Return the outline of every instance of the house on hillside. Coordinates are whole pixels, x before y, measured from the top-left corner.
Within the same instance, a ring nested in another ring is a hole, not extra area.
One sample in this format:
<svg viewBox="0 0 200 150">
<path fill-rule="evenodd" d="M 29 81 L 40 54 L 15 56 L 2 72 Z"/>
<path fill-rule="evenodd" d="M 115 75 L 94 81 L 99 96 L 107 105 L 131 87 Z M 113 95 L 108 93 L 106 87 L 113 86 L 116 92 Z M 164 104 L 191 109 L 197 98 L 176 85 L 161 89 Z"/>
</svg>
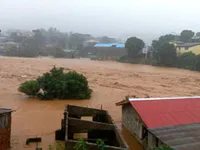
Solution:
<svg viewBox="0 0 200 150">
<path fill-rule="evenodd" d="M 180 44 L 176 46 L 177 53 L 180 55 L 187 52 L 192 52 L 196 55 L 200 54 L 200 43 L 183 43 L 185 44 Z"/>
<path fill-rule="evenodd" d="M 128 129 L 131 133 L 138 141 L 143 146 L 145 150 L 151 150 L 155 147 L 163 145 L 167 145 L 175 150 L 199 150 L 200 148 L 200 103 L 200 97 L 182 97 L 160 98 L 129 98 L 116 104 L 122 106 L 122 120 L 124 127 Z"/>
<path fill-rule="evenodd" d="M 176 41 L 172 41 L 168 43 L 172 44 L 176 47 L 177 55 L 180 55 L 187 52 L 192 52 L 196 55 L 200 54 L 200 42 L 187 43 Z"/>
<path fill-rule="evenodd" d="M 0 150 L 5 150 L 9 149 L 11 145 L 10 146 L 11 132 L 11 113 L 14 111 L 10 109 L 0 108 Z"/>
</svg>

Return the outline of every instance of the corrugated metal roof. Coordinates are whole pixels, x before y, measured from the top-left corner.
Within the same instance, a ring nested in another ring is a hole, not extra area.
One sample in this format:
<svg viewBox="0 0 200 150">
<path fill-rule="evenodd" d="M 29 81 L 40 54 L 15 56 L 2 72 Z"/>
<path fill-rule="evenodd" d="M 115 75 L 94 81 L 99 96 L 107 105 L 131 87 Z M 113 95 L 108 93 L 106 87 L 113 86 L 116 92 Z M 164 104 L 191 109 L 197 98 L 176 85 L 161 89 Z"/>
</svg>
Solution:
<svg viewBox="0 0 200 150">
<path fill-rule="evenodd" d="M 125 44 L 115 43 L 97 43 L 99 44 L 95 44 L 94 47 L 110 47 L 114 46 L 118 48 L 124 48 L 125 46 Z"/>
<path fill-rule="evenodd" d="M 200 150 L 200 123 L 196 123 L 198 124 L 191 124 L 174 126 L 166 127 L 159 128 L 149 129 L 148 130 L 164 143 L 166 144 L 175 150 Z"/>
<path fill-rule="evenodd" d="M 136 97 L 135 101 L 134 98 L 129 100 L 132 105 L 137 112 L 148 128 L 154 128 L 161 127 L 178 125 L 195 123 L 199 123 L 200 121 L 200 97 L 185 97 L 179 98 L 175 97 L 177 98 L 164 98 L 160 99 L 158 98 L 154 100 L 153 98 L 145 98 L 143 101 L 142 98 L 138 99 Z"/>
</svg>

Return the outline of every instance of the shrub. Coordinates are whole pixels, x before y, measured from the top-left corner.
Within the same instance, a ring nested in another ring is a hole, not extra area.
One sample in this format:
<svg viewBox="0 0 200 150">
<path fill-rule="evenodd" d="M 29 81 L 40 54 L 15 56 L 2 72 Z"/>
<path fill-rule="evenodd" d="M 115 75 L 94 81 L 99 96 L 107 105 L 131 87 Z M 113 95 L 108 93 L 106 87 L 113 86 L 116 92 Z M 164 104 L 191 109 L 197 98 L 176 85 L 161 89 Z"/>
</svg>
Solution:
<svg viewBox="0 0 200 150">
<path fill-rule="evenodd" d="M 195 54 L 191 52 L 186 52 L 188 53 L 183 53 L 183 54 L 179 56 L 178 61 L 178 66 L 179 68 L 183 68 L 193 70 L 195 70 L 195 58 L 196 58 Z"/>
<path fill-rule="evenodd" d="M 29 80 L 31 81 L 27 81 L 23 83 L 20 85 L 18 90 L 23 93 L 24 93 L 29 96 L 36 96 L 38 93 L 40 89 L 40 87 L 37 81 L 35 80 Z"/>
<path fill-rule="evenodd" d="M 97 146 L 100 150 L 105 150 L 106 148 L 105 149 L 105 144 L 103 140 L 102 139 L 98 139 L 96 142 Z"/>
<path fill-rule="evenodd" d="M 85 141 L 83 139 L 79 139 L 79 140 L 75 147 L 73 148 L 76 150 L 87 150 L 87 145 Z"/>
<path fill-rule="evenodd" d="M 89 88 L 87 79 L 83 75 L 76 72 L 71 72 L 65 73 L 63 68 L 57 68 L 55 67 L 51 69 L 50 72 L 45 73 L 41 76 L 37 78 L 36 82 L 37 88 L 39 85 L 39 89 L 40 89 L 44 92 L 36 95 L 41 99 L 47 100 L 56 99 L 89 99 L 91 96 L 92 90 Z M 20 92 L 22 92 L 28 95 L 26 91 L 25 93 L 24 90 L 20 90 Z M 37 93 L 39 91 L 38 89 Z"/>
</svg>

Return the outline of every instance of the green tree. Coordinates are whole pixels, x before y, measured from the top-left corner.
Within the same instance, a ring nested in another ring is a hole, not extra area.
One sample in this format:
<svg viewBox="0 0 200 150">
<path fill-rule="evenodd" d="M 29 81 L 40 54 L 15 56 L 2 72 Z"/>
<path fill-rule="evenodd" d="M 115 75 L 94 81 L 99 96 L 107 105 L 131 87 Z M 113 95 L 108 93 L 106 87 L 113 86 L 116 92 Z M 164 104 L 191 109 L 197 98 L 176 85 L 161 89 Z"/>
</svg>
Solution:
<svg viewBox="0 0 200 150">
<path fill-rule="evenodd" d="M 4 47 L 4 55 L 7 56 L 18 56 L 19 54 L 19 50 L 17 46 L 15 45 L 8 45 Z"/>
<path fill-rule="evenodd" d="M 157 62 L 159 65 L 170 66 L 175 66 L 176 64 L 177 59 L 176 48 L 175 49 L 174 45 L 168 43 L 164 43 L 163 45 L 154 52 L 154 57 L 156 58 Z"/>
<path fill-rule="evenodd" d="M 70 33 L 68 40 L 68 47 L 73 49 L 80 50 L 83 48 L 83 44 L 85 41 L 93 38 L 92 36 L 88 34 L 74 33 Z"/>
<path fill-rule="evenodd" d="M 21 84 L 19 88 L 19 91 L 24 93 L 27 95 L 40 97 L 38 98 L 46 100 L 59 99 L 89 99 L 91 96 L 92 90 L 89 88 L 87 78 L 83 76 L 83 75 L 76 72 L 69 72 L 65 73 L 63 68 L 58 68 L 54 67 L 48 72 L 39 77 L 35 80 L 27 81 Z M 41 91 L 38 93 L 39 89 Z"/>
<path fill-rule="evenodd" d="M 33 38 L 29 38 L 22 42 L 20 48 L 19 52 L 19 56 L 26 57 L 34 57 L 38 56 L 41 50 L 40 46 L 37 41 Z"/>
<path fill-rule="evenodd" d="M 196 36 L 200 36 L 200 32 L 198 32 L 197 31 Z"/>
<path fill-rule="evenodd" d="M 40 89 L 40 87 L 37 81 L 35 80 L 29 80 L 31 81 L 27 81 L 21 84 L 18 90 L 21 92 L 25 93 L 30 96 L 36 96 L 38 93 Z"/>
<path fill-rule="evenodd" d="M 129 38 L 128 38 L 125 44 L 126 50 L 127 48 L 128 56 L 131 57 L 137 57 L 141 51 L 144 47 L 145 46 L 144 42 L 140 39 L 139 39 L 136 37 L 131 37 Z"/>
<path fill-rule="evenodd" d="M 157 40 L 153 40 L 152 42 L 152 46 L 154 50 L 158 50 L 164 43 L 167 43 L 171 41 L 175 40 L 175 36 L 171 34 L 169 34 L 159 37 L 159 39 Z"/>
<path fill-rule="evenodd" d="M 40 47 L 40 49 L 44 46 L 45 42 L 45 38 L 42 33 L 40 29 L 36 29 L 38 30 L 33 30 L 34 34 L 34 36 L 33 37 L 38 47 Z"/>
<path fill-rule="evenodd" d="M 195 59 L 195 70 L 196 70 L 200 71 L 200 55 L 197 55 Z"/>
<path fill-rule="evenodd" d="M 196 69 L 196 65 L 194 64 L 199 64 L 199 60 L 197 59 L 196 58 L 195 54 L 191 52 L 186 52 L 188 53 L 184 53 L 179 56 L 178 61 L 178 67 L 187 69 L 194 70 Z"/>
<path fill-rule="evenodd" d="M 191 30 L 183 30 L 181 33 L 180 37 L 181 41 L 186 42 L 192 41 L 191 40 L 195 33 Z"/>
</svg>

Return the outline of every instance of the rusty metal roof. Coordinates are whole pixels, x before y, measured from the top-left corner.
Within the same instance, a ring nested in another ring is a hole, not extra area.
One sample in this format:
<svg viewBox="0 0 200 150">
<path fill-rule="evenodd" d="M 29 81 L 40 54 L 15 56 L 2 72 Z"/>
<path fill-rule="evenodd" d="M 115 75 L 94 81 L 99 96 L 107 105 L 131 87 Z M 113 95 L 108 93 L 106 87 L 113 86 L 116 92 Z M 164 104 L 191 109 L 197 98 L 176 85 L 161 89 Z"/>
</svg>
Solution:
<svg viewBox="0 0 200 150">
<path fill-rule="evenodd" d="M 9 112 L 13 112 L 13 110 L 11 109 L 4 108 L 0 108 L 0 114 L 9 113 Z"/>
<path fill-rule="evenodd" d="M 175 150 L 200 150 L 200 123 L 198 123 L 194 124 L 181 125 L 165 127 L 149 129 L 148 130 L 164 143 L 166 144 Z"/>
<path fill-rule="evenodd" d="M 148 128 L 153 128 L 169 126 L 180 125 L 185 124 L 200 123 L 200 99 L 199 95 L 194 97 L 181 97 L 161 98 L 130 98 L 129 100 L 131 104 L 136 111 L 139 115 L 147 127 Z"/>
</svg>

